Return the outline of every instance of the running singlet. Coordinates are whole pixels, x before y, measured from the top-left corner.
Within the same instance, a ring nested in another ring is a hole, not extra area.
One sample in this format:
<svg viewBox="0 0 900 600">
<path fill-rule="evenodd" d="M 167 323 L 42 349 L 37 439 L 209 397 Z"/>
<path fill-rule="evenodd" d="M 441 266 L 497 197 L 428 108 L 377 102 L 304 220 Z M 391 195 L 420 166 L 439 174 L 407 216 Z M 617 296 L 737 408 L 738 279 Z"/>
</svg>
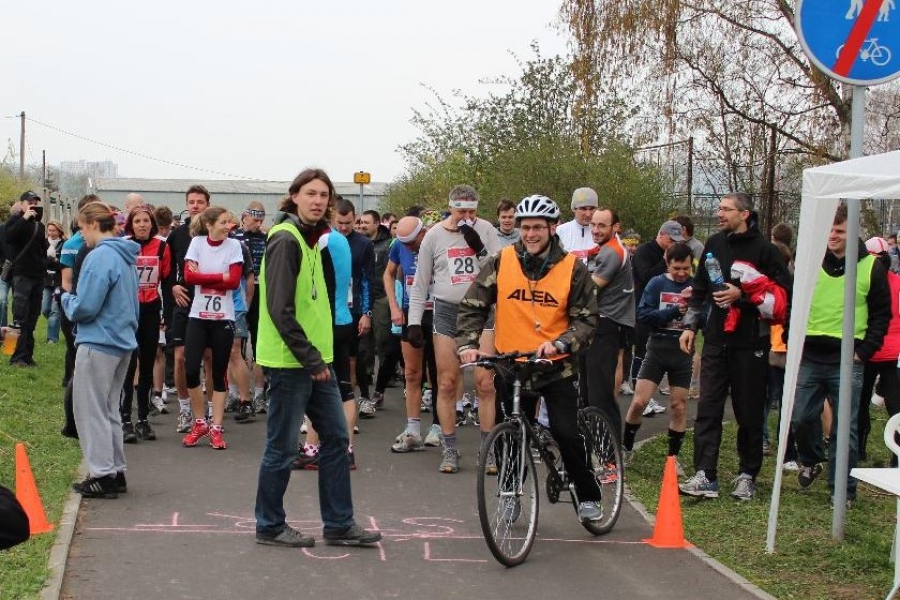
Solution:
<svg viewBox="0 0 900 600">
<path fill-rule="evenodd" d="M 409 305 L 409 291 L 413 284 L 418 262 L 418 253 L 413 252 L 405 245 L 401 243 L 394 243 L 391 247 L 389 257 L 390 261 L 398 265 L 403 277 L 403 290 L 401 306 L 402 309 L 408 309 Z M 425 301 L 425 311 L 433 310 L 433 300 L 431 296 L 431 287 L 429 284 L 428 294 Z"/>
<path fill-rule="evenodd" d="M 203 273 L 226 273 L 232 264 L 243 262 L 243 254 L 239 241 L 232 239 L 226 239 L 219 246 L 210 246 L 205 236 L 199 236 L 192 239 L 185 257 L 185 261 L 193 261 L 197 263 L 199 271 Z M 234 320 L 235 316 L 232 290 L 218 290 L 202 285 L 195 285 L 194 290 L 194 296 L 189 317 L 207 320 Z"/>
</svg>

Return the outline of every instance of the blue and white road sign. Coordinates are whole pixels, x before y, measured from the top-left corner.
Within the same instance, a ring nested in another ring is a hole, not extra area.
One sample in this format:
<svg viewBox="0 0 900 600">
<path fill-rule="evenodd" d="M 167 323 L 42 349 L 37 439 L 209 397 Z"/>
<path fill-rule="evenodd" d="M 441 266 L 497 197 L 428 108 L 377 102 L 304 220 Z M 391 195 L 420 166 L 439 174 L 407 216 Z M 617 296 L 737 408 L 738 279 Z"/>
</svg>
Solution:
<svg viewBox="0 0 900 600">
<path fill-rule="evenodd" d="M 869 86 L 885 82 L 900 75 L 900 13 L 897 9 L 897 0 L 798 0 L 795 9 L 795 26 L 801 45 L 812 62 L 825 73 L 840 81 L 854 85 Z"/>
</svg>

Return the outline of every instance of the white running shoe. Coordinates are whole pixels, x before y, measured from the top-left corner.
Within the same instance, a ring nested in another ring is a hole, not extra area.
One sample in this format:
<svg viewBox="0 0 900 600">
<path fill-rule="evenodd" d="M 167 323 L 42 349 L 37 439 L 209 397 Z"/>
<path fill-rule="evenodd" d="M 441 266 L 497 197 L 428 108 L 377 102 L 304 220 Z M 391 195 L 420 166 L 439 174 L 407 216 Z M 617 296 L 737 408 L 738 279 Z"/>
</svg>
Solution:
<svg viewBox="0 0 900 600">
<path fill-rule="evenodd" d="M 441 444 L 441 431 L 439 425 L 433 424 L 430 428 L 424 440 L 424 445 L 431 447 L 439 447 Z"/>
<path fill-rule="evenodd" d="M 187 433 L 191 431 L 193 424 L 193 419 L 190 411 L 180 411 L 179 414 L 176 431 L 178 433 Z"/>
<path fill-rule="evenodd" d="M 628 381 L 622 383 L 620 386 L 620 391 L 619 389 L 620 394 L 630 396 L 634 394 L 634 390 Z"/>
<path fill-rule="evenodd" d="M 364 419 L 369 418 L 374 418 L 376 411 L 375 403 L 371 400 L 367 398 L 361 398 L 358 406 L 359 410 L 359 416 Z"/>
<path fill-rule="evenodd" d="M 424 450 L 424 445 L 421 436 L 417 434 L 413 434 L 407 430 L 404 430 L 397 438 L 391 448 L 392 452 L 401 453 Z"/>
<path fill-rule="evenodd" d="M 651 417 L 660 414 L 664 413 L 667 409 L 656 401 L 655 399 L 651 398 L 649 401 L 642 414 L 645 417 Z"/>
<path fill-rule="evenodd" d="M 151 397 L 151 402 L 159 414 L 168 414 L 168 409 L 166 405 L 161 396 L 155 396 L 155 395 Z"/>
</svg>

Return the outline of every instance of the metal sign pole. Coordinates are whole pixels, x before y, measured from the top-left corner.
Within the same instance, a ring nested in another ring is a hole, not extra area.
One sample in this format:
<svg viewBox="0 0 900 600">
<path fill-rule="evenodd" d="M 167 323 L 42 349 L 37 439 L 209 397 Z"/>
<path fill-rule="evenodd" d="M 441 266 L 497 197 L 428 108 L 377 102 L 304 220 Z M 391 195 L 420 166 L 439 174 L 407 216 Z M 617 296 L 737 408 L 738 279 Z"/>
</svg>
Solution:
<svg viewBox="0 0 900 600">
<path fill-rule="evenodd" d="M 838 396 L 835 483 L 833 495 L 833 509 L 832 538 L 843 541 L 846 512 L 847 486 L 849 471 L 849 440 L 855 345 L 855 313 L 858 252 L 860 199 L 856 198 L 846 199 L 848 212 L 844 278 L 845 282 L 839 392 Z M 851 141 L 850 159 L 863 156 L 866 90 L 864 86 L 852 86 Z"/>
</svg>

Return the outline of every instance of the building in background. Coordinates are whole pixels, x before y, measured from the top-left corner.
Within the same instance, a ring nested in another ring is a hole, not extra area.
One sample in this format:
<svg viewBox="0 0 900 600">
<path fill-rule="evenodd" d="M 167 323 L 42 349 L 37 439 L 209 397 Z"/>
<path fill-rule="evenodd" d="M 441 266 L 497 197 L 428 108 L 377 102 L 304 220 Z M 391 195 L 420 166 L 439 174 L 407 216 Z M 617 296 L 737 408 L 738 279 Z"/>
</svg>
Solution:
<svg viewBox="0 0 900 600">
<path fill-rule="evenodd" d="M 253 200 L 259 201 L 265 206 L 267 215 L 265 226 L 271 226 L 273 216 L 290 185 L 291 181 L 220 180 L 180 179 L 106 178 L 92 179 L 91 191 L 110 204 L 121 206 L 127 193 L 138 192 L 148 204 L 167 205 L 177 214 L 184 207 L 186 190 L 192 185 L 199 184 L 205 186 L 211 194 L 211 204 L 224 207 L 238 215 Z M 360 186 L 352 182 L 339 182 L 333 182 L 338 193 L 355 204 L 358 214 L 369 209 L 378 210 L 386 191 L 387 183 L 374 182 L 362 186 L 362 202 L 360 202 Z"/>
<path fill-rule="evenodd" d="M 105 178 L 118 178 L 118 164 L 109 160 L 103 161 L 86 161 L 82 159 L 78 161 L 64 161 L 60 163 L 59 170 L 61 174 L 77 176 L 80 175 L 86 175 L 92 179 Z"/>
</svg>

